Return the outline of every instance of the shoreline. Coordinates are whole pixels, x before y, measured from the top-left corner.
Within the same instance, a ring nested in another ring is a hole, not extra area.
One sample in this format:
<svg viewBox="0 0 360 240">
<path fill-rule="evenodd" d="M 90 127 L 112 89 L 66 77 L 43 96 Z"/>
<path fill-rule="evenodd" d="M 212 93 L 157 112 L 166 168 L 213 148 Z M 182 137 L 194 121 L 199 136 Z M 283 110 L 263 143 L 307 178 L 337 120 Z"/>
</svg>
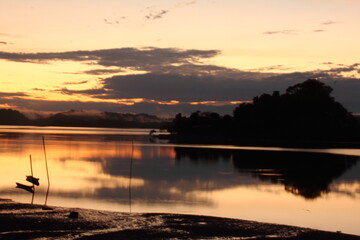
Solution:
<svg viewBox="0 0 360 240">
<path fill-rule="evenodd" d="M 360 240 L 360 236 L 353 235 L 336 232 L 321 231 L 313 229 L 283 225 L 236 219 L 196 215 L 153 213 L 125 213 L 76 208 L 54 207 L 44 210 L 42 205 L 35 205 L 18 203 L 8 199 L 0 199 L 0 239 L 34 239 L 38 238 L 55 239 L 168 239 L 226 239 L 285 240 L 299 239 L 304 240 L 316 239 L 321 240 Z"/>
<path fill-rule="evenodd" d="M 360 139 L 342 139 L 344 140 L 325 139 L 321 140 L 321 139 L 316 140 L 302 139 L 273 138 L 251 138 L 229 137 L 209 135 L 180 135 L 176 134 L 160 135 L 162 134 L 155 136 L 161 140 L 167 140 L 171 143 L 178 144 L 218 144 L 227 145 L 246 146 L 269 147 L 296 148 L 319 148 L 323 149 L 330 148 L 343 148 L 356 149 L 360 148 Z"/>
</svg>

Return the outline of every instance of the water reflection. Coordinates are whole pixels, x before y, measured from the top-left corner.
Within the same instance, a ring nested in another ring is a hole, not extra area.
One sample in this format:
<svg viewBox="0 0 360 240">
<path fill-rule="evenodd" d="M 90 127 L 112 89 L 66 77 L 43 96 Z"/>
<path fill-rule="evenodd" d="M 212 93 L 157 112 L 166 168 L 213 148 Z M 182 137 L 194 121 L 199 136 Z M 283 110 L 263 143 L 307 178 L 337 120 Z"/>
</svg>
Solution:
<svg viewBox="0 0 360 240">
<path fill-rule="evenodd" d="M 337 224 L 336 217 L 343 215 L 349 221 L 344 221 L 344 228 L 336 228 L 343 231 L 354 222 L 358 222 L 360 213 L 360 167 L 357 163 L 359 157 L 321 153 L 301 152 L 269 151 L 242 150 L 232 147 L 219 149 L 215 147 L 177 146 L 150 142 L 147 131 L 136 130 L 133 135 L 130 130 L 118 130 L 122 134 L 104 134 L 101 130 L 71 129 L 62 134 L 58 128 L 53 134 L 48 128 L 45 132 L 33 131 L 28 126 L 25 132 L 12 130 L 12 132 L 0 131 L 0 198 L 11 198 L 17 201 L 30 202 L 31 196 L 15 188 L 15 182 L 21 180 L 29 171 L 28 155 L 32 154 L 34 174 L 40 178 L 40 185 L 36 191 L 35 203 L 43 204 L 46 191 L 46 173 L 41 137 L 45 135 L 51 183 L 51 187 L 48 205 L 59 205 L 75 207 L 86 207 L 109 210 L 124 211 L 129 210 L 129 198 L 130 168 L 132 160 L 131 193 L 132 211 L 160 212 L 180 212 L 242 218 L 319 228 L 320 221 L 322 229 L 330 229 Z M 301 209 L 307 209 L 318 213 L 316 217 L 305 215 L 311 213 Z M 349 228 L 347 232 L 356 232 L 353 228 Z M 334 218 L 333 226 L 330 222 Z"/>
<path fill-rule="evenodd" d="M 321 153 L 300 152 L 274 151 L 258 151 L 246 150 L 232 151 L 208 149 L 175 148 L 177 160 L 190 159 L 195 165 L 200 161 L 210 163 L 217 161 L 231 161 L 235 168 L 240 172 L 249 172 L 254 177 L 264 181 L 268 181 L 274 183 L 280 183 L 284 185 L 286 190 L 296 195 L 300 195 L 307 199 L 314 199 L 323 195 L 330 191 L 329 187 L 332 182 L 354 166 L 360 157 L 352 156 L 337 155 Z"/>
</svg>

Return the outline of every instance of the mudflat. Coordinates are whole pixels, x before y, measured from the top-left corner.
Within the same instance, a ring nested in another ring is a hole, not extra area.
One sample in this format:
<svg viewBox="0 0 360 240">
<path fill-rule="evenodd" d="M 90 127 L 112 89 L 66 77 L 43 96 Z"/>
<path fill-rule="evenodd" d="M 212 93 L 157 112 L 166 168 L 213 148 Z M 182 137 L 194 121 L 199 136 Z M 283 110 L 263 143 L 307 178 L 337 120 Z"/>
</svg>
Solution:
<svg viewBox="0 0 360 240">
<path fill-rule="evenodd" d="M 265 223 L 235 219 L 191 215 L 152 213 L 125 213 L 73 208 L 55 207 L 50 207 L 44 208 L 44 206 L 18 203 L 4 199 L 0 199 L 0 239 L 215 239 L 237 239 L 274 240 L 279 239 L 286 240 L 294 239 L 307 240 L 360 240 L 360 236 L 349 235 L 338 232 L 329 232 L 291 226 Z"/>
</svg>

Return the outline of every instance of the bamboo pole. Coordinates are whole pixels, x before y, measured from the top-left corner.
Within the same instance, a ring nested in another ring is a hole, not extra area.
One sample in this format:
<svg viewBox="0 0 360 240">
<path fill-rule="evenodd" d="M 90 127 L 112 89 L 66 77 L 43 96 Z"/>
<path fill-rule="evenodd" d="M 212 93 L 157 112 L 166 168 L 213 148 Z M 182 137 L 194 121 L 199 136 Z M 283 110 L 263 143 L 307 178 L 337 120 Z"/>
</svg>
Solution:
<svg viewBox="0 0 360 240">
<path fill-rule="evenodd" d="M 132 149 L 130 162 L 130 166 L 129 181 L 129 211 L 131 214 L 132 210 L 131 207 L 132 205 L 131 206 L 132 201 L 131 203 L 132 197 L 131 186 L 132 176 L 133 160 L 134 147 L 134 143 L 132 139 Z"/>
<path fill-rule="evenodd" d="M 30 165 L 31 173 L 31 177 L 33 177 L 33 173 L 32 160 L 31 153 L 29 157 L 30 157 Z M 32 205 L 34 201 L 35 191 L 34 182 L 32 186 L 33 188 L 33 190 L 31 203 Z"/>
<path fill-rule="evenodd" d="M 47 158 L 46 154 L 45 141 L 44 136 L 42 136 L 43 143 L 43 147 L 44 151 L 45 161 L 47 176 L 48 185 L 45 201 L 45 205 L 44 203 L 45 207 L 47 205 L 47 201 L 49 193 L 50 185 L 50 181 L 48 167 Z"/>
</svg>

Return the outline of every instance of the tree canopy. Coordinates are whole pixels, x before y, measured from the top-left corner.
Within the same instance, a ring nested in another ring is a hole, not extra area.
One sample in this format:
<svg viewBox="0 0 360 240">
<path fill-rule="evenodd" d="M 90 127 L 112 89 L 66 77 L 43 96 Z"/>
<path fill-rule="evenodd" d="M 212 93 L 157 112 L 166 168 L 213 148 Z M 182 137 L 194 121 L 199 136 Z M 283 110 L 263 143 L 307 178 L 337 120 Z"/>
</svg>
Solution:
<svg viewBox="0 0 360 240">
<path fill-rule="evenodd" d="M 278 91 L 274 91 L 273 94 L 264 94 L 254 97 L 252 103 L 244 103 L 235 108 L 233 112 L 233 116 L 221 116 L 215 113 L 206 113 L 196 112 L 187 117 L 182 116 L 181 114 L 177 115 L 170 129 L 172 132 L 176 132 L 182 134 L 204 134 L 259 138 L 286 138 L 309 139 L 331 139 L 348 137 L 352 137 L 359 133 L 359 125 L 357 121 L 350 112 L 349 112 L 331 96 L 332 88 L 317 80 L 310 79 L 303 82 L 287 88 L 286 92 L 282 94 Z"/>
</svg>

